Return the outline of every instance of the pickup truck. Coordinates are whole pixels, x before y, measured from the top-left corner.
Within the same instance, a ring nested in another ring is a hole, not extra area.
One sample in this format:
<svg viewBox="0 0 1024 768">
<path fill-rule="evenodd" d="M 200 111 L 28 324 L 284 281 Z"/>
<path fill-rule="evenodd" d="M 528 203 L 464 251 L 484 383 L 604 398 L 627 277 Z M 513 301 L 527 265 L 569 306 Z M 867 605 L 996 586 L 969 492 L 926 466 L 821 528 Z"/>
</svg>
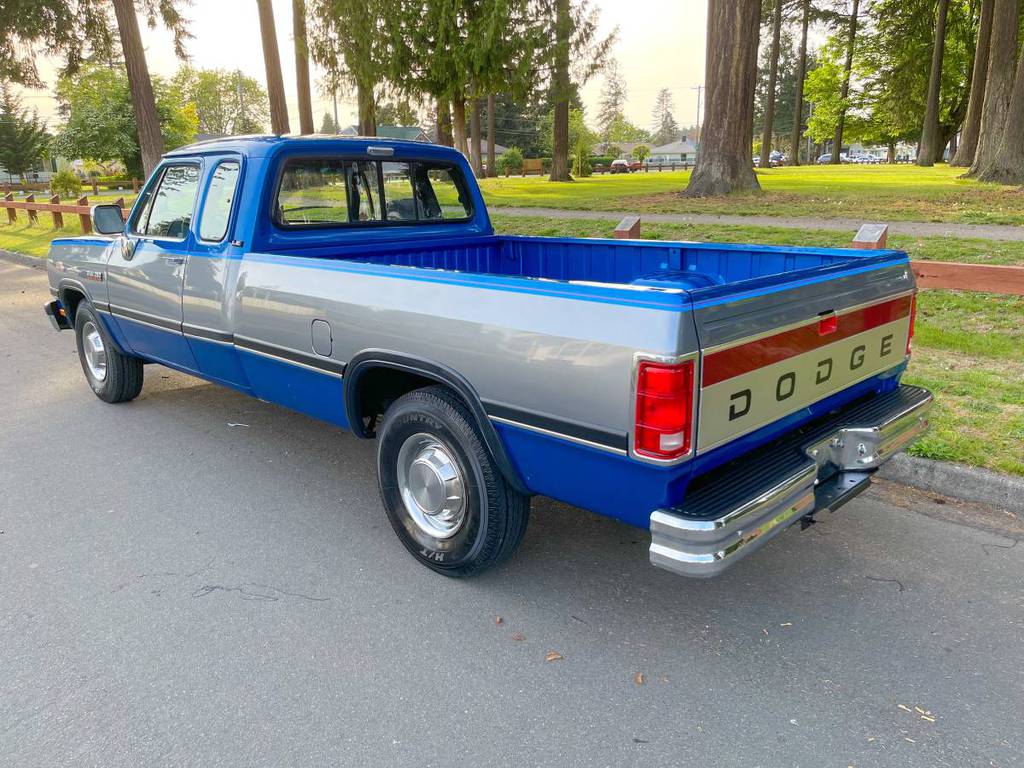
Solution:
<svg viewBox="0 0 1024 768">
<path fill-rule="evenodd" d="M 910 355 L 916 287 L 905 252 L 674 242 L 496 236 L 466 158 L 452 149 L 422 143 L 329 137 L 245 137 L 195 144 L 166 154 L 123 222 L 119 207 L 98 205 L 93 211 L 95 235 L 54 240 L 47 263 L 52 299 L 44 309 L 57 329 L 73 329 L 86 381 L 108 404 L 129 401 L 141 393 L 145 364 L 161 364 L 377 439 L 378 482 L 384 509 L 402 544 L 423 564 L 447 576 L 469 576 L 508 558 L 525 535 L 531 495 L 544 495 L 650 530 L 650 562 L 680 574 L 710 577 L 749 555 L 790 525 L 836 509 L 869 485 L 873 471 L 927 428 L 931 394 L 899 382 Z"/>
</svg>

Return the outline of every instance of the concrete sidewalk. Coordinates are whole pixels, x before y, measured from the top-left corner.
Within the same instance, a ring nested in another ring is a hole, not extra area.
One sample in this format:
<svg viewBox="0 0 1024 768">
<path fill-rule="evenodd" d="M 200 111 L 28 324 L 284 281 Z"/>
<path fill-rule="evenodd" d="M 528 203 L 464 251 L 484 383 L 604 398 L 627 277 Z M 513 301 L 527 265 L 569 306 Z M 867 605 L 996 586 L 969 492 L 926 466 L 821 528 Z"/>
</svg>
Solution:
<svg viewBox="0 0 1024 768">
<path fill-rule="evenodd" d="M 744 226 L 759 226 L 811 230 L 848 231 L 854 234 L 866 220 L 860 219 L 830 219 L 764 216 L 739 216 L 704 214 L 675 214 L 641 213 L 643 221 L 673 224 L 702 224 Z M 924 222 L 892 221 L 888 223 L 890 235 L 902 235 L 920 237 L 949 237 L 1012 241 L 1024 241 L 1024 227 L 1011 225 L 986 225 Z M 522 207 L 489 207 L 490 213 L 511 216 L 590 220 L 618 220 L 625 216 L 636 215 L 635 211 L 601 211 Z"/>
</svg>

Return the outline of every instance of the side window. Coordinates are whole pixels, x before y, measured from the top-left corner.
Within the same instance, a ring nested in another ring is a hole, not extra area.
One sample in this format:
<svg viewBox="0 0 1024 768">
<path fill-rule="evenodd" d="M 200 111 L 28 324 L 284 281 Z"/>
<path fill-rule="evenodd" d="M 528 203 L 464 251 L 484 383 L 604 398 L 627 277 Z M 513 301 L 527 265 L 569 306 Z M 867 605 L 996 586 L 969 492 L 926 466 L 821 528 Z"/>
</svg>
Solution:
<svg viewBox="0 0 1024 768">
<path fill-rule="evenodd" d="M 375 162 L 360 161 L 348 163 L 349 182 L 348 186 L 350 199 L 355 201 L 354 208 L 350 210 L 350 222 L 366 222 L 379 221 L 381 217 L 381 206 L 380 183 L 377 165 Z"/>
<path fill-rule="evenodd" d="M 383 162 L 382 167 L 386 205 L 386 217 L 388 221 L 415 221 L 419 218 L 417 210 L 417 202 L 412 181 L 412 174 L 410 164 L 402 162 Z"/>
<path fill-rule="evenodd" d="M 225 238 L 239 174 L 239 163 L 235 161 L 226 161 L 220 163 L 213 172 L 201 214 L 199 229 L 199 236 L 202 241 L 218 242 Z"/>
<path fill-rule="evenodd" d="M 190 227 L 199 185 L 199 168 L 195 165 L 174 165 L 166 167 L 154 193 L 147 199 L 135 223 L 134 232 L 141 235 L 179 239 L 184 239 Z"/>
</svg>

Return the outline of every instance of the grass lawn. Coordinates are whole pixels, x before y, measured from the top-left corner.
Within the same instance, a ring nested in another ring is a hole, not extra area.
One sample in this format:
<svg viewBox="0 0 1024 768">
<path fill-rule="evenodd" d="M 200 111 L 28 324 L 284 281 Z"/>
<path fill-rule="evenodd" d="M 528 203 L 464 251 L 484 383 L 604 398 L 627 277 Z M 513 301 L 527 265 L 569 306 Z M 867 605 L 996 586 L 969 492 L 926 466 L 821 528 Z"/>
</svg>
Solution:
<svg viewBox="0 0 1024 768">
<path fill-rule="evenodd" d="M 756 171 L 763 191 L 746 195 L 690 200 L 680 196 L 690 177 L 688 171 L 591 176 L 571 182 L 551 183 L 544 177 L 515 177 L 481 180 L 486 200 L 491 206 L 546 207 L 571 209 L 671 213 L 698 213 L 795 217 L 874 219 L 963 223 L 1024 224 L 1024 191 L 1017 187 L 983 184 L 958 178 L 965 170 L 941 165 L 926 169 L 911 165 L 847 165 L 786 167 Z"/>
</svg>

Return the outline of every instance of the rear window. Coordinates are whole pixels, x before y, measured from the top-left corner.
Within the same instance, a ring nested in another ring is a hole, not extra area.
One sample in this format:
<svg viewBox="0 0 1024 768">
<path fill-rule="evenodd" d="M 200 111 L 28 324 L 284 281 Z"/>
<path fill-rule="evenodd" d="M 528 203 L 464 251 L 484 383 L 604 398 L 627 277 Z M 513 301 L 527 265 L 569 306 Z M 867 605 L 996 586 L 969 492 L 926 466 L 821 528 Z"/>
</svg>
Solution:
<svg viewBox="0 0 1024 768">
<path fill-rule="evenodd" d="M 434 223 L 440 221 L 466 221 L 472 216 L 472 207 L 460 169 L 449 164 L 412 161 L 353 160 L 338 158 L 297 158 L 286 161 L 278 188 L 274 213 L 276 224 L 287 228 L 322 227 L 326 226 Z"/>
</svg>

